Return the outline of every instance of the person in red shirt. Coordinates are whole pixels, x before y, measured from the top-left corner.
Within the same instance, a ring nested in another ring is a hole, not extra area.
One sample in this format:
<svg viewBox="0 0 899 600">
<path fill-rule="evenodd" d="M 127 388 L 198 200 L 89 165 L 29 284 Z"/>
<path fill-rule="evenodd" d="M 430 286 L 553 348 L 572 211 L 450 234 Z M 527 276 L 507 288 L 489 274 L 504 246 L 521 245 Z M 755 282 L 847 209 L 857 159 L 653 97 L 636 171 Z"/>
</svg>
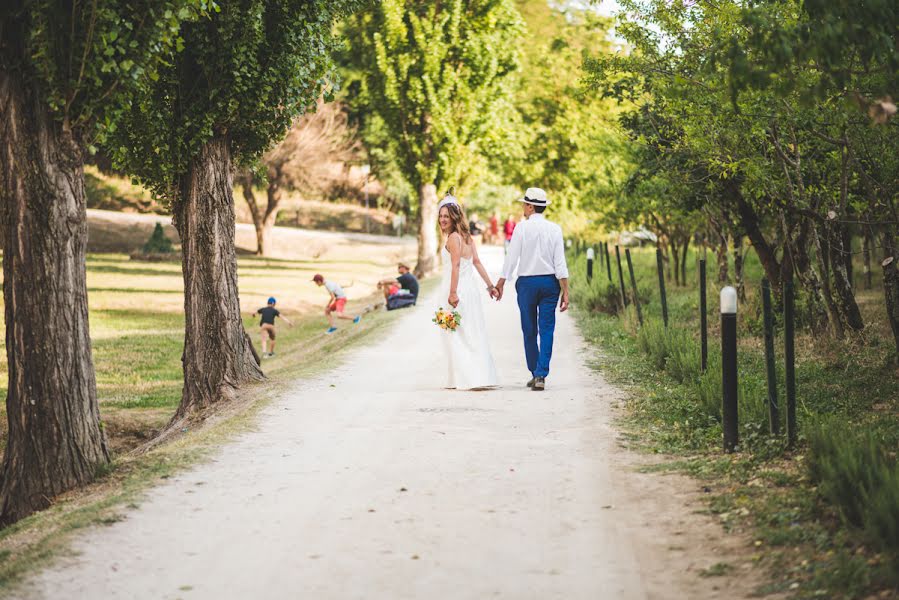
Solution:
<svg viewBox="0 0 899 600">
<path fill-rule="evenodd" d="M 508 251 L 508 248 L 511 241 L 516 224 L 517 224 L 512 215 L 510 214 L 508 218 L 505 222 L 503 227 L 504 231 L 505 239 L 504 246 L 506 251 Z"/>
<path fill-rule="evenodd" d="M 489 240 L 487 240 L 487 243 L 494 244 L 498 242 L 499 238 L 499 227 L 498 222 L 499 216 L 498 212 L 494 212 L 490 218 L 489 223 Z"/>
</svg>

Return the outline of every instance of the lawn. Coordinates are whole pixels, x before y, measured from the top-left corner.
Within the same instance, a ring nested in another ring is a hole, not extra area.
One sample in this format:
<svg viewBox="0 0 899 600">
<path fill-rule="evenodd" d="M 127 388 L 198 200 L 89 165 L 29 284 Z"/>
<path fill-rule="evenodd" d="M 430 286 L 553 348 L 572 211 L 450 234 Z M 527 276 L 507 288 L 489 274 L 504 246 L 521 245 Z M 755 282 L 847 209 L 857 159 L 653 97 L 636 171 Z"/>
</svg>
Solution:
<svg viewBox="0 0 899 600">
<path fill-rule="evenodd" d="M 141 262 L 120 254 L 91 254 L 87 260 L 87 273 L 91 336 L 101 413 L 114 452 L 125 452 L 154 436 L 167 422 L 179 404 L 182 382 L 180 357 L 183 343 L 183 285 L 180 262 Z M 277 354 L 263 363 L 266 373 L 276 379 L 295 373 L 300 365 L 310 362 L 310 355 L 368 329 L 367 318 L 358 327 L 344 321 L 336 335 L 325 338 L 326 323 L 322 311 L 328 295 L 310 280 L 318 271 L 344 285 L 350 300 L 347 311 L 357 312 L 376 302 L 376 281 L 395 272 L 395 250 L 382 257 L 376 252 L 369 252 L 352 260 L 349 252 L 330 260 L 301 259 L 293 260 L 241 257 L 238 261 L 240 297 L 245 326 L 258 346 L 258 318 L 252 315 L 271 296 L 278 298 L 278 308 L 296 324 L 295 328 L 279 322 Z M 0 358 L 0 400 L 6 396 L 6 352 Z M 5 401 L 0 412 L 0 447 L 5 444 Z"/>
</svg>

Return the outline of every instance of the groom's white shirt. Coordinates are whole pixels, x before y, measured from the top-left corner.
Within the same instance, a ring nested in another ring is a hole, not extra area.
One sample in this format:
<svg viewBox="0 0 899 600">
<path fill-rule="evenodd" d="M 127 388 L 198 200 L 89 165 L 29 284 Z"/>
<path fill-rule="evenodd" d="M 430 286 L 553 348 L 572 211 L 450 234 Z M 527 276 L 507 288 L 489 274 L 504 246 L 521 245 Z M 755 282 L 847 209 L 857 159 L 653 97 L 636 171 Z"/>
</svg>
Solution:
<svg viewBox="0 0 899 600">
<path fill-rule="evenodd" d="M 554 275 L 559 279 L 569 278 L 564 249 L 562 231 L 560 226 L 545 219 L 544 215 L 535 213 L 515 227 L 502 270 L 502 277 L 507 280 L 512 279 L 517 266 L 518 276 Z"/>
</svg>

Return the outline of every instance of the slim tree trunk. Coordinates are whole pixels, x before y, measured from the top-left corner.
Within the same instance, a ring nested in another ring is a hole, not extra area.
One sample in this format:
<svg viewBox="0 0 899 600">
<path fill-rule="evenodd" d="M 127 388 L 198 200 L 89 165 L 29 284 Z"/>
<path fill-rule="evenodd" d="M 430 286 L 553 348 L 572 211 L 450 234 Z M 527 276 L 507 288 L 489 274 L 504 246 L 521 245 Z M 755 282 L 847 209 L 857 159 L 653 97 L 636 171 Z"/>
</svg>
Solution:
<svg viewBox="0 0 899 600">
<path fill-rule="evenodd" d="M 871 260 L 872 236 L 870 226 L 866 225 L 863 229 L 863 253 L 865 289 L 870 290 L 873 284 L 872 277 Z"/>
<path fill-rule="evenodd" d="M 179 184 L 179 195 L 174 206 L 174 221 L 181 238 L 185 309 L 185 342 L 183 355 L 184 383 L 181 403 L 173 419 L 173 423 L 197 410 L 208 407 L 218 401 L 230 399 L 242 384 L 264 378 L 241 318 L 238 293 L 236 252 L 234 243 L 235 221 L 232 187 L 230 149 L 228 139 L 217 135 L 204 146 Z"/>
<path fill-rule="evenodd" d="M 688 252 L 689 247 L 690 243 L 690 236 L 686 235 L 681 251 L 681 264 L 680 262 L 681 279 L 682 285 L 687 286 L 686 277 L 686 271 Z"/>
<path fill-rule="evenodd" d="M 727 234 L 719 233 L 719 242 L 716 247 L 716 255 L 718 270 L 718 284 L 724 284 L 729 282 L 729 270 L 727 254 Z"/>
<path fill-rule="evenodd" d="M 263 256 L 271 256 L 273 247 L 272 244 L 272 233 L 279 209 L 282 196 L 281 186 L 276 183 L 271 183 L 267 188 L 267 204 L 266 209 L 261 221 L 261 242 L 259 246 L 259 254 Z"/>
<path fill-rule="evenodd" d="M 98 467 L 109 462 L 109 455 L 100 420 L 89 333 L 85 263 L 87 232 L 82 150 L 67 128 L 53 122 L 38 92 L 26 91 L 18 77 L 0 66 L 0 214 L 3 230 L 3 284 L 8 370 L 7 415 L 9 429 L 0 482 L 0 524 L 9 524 L 49 505 L 51 497 L 92 480 Z"/>
<path fill-rule="evenodd" d="M 237 183 L 241 186 L 243 196 L 249 207 L 253 223 L 257 241 L 256 255 L 264 255 L 265 235 L 263 223 L 264 219 L 254 193 L 253 187 L 254 179 L 251 173 L 246 172 L 238 175 L 236 178 Z"/>
<path fill-rule="evenodd" d="M 746 200 L 739 189 L 735 188 L 732 192 L 732 196 L 736 201 L 738 211 L 740 228 L 747 235 L 771 285 L 776 290 L 781 290 L 781 283 L 780 279 L 781 271 L 774 249 L 765 237 L 761 229 L 759 217 L 753 208 Z"/>
<path fill-rule="evenodd" d="M 679 248 L 673 236 L 669 237 L 669 245 L 671 252 L 672 258 L 670 266 L 675 285 L 680 285 L 680 257 Z"/>
<path fill-rule="evenodd" d="M 436 265 L 437 241 L 437 207 L 438 203 L 436 185 L 432 183 L 423 183 L 419 189 L 419 212 L 420 216 L 418 238 L 418 261 L 414 272 L 420 277 L 427 275 L 435 269 Z"/>
<path fill-rule="evenodd" d="M 852 245 L 852 233 L 851 228 L 847 225 L 842 225 L 841 230 L 841 244 L 843 252 L 843 259 L 847 278 L 850 288 L 854 288 L 854 271 Z"/>
<path fill-rule="evenodd" d="M 744 267 L 743 242 L 743 236 L 736 233 L 733 237 L 734 276 L 735 286 L 740 300 L 745 300 L 745 291 L 743 267 Z"/>
<path fill-rule="evenodd" d="M 847 261 L 846 257 L 851 255 L 844 245 L 846 237 L 840 229 L 849 229 L 844 226 L 834 224 L 829 226 L 830 230 L 830 261 L 835 291 L 835 299 L 847 326 L 856 331 L 864 329 L 864 323 L 851 286 L 851 277 L 846 268 Z"/>
<path fill-rule="evenodd" d="M 899 247 L 891 231 L 887 230 L 884 234 L 884 245 L 886 256 L 881 263 L 883 271 L 883 283 L 887 312 L 894 338 L 897 354 L 897 360 L 899 360 Z"/>
<path fill-rule="evenodd" d="M 830 283 L 830 267 L 828 257 L 828 250 L 823 246 L 817 227 L 813 227 L 812 232 L 818 257 L 822 273 L 821 273 L 822 295 L 823 293 L 829 324 L 833 335 L 841 340 L 844 336 L 844 330 L 840 319 L 839 312 L 834 301 Z"/>
</svg>

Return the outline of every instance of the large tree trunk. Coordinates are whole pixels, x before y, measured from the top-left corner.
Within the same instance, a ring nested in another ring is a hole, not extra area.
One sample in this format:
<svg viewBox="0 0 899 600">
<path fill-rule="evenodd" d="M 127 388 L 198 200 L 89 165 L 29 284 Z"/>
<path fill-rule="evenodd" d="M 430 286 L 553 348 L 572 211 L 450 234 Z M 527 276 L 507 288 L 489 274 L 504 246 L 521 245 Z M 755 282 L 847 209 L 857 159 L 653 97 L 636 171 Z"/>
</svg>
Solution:
<svg viewBox="0 0 899 600">
<path fill-rule="evenodd" d="M 851 258 L 851 254 L 845 246 L 846 237 L 840 229 L 849 229 L 844 226 L 840 227 L 835 224 L 829 226 L 830 234 L 829 238 L 830 260 L 836 294 L 835 299 L 847 326 L 856 331 L 864 329 L 864 323 L 851 286 L 851 276 L 847 271 L 847 256 Z"/>
<path fill-rule="evenodd" d="M 101 426 L 89 335 L 85 262 L 87 231 L 82 151 L 70 131 L 52 121 L 39 94 L 26 91 L 16 76 L 0 67 L 0 212 L 3 229 L 3 281 L 8 369 L 7 415 L 9 430 L 0 483 L 0 524 L 9 524 L 47 506 L 56 494 L 91 481 L 99 465 L 109 463 L 109 454 Z"/>
<path fill-rule="evenodd" d="M 185 310 L 185 340 L 183 356 L 184 383 L 181 403 L 172 423 L 195 411 L 208 407 L 218 401 L 230 399 L 243 383 L 264 378 L 259 363 L 241 319 L 238 292 L 235 241 L 235 219 L 232 189 L 230 148 L 227 138 L 217 136 L 203 146 L 187 173 L 179 183 L 178 197 L 174 206 L 174 222 L 182 241 L 182 258 Z"/>
<path fill-rule="evenodd" d="M 436 185 L 432 183 L 425 183 L 419 187 L 419 208 L 418 261 L 415 270 L 416 275 L 420 277 L 427 275 L 435 269 L 436 265 L 437 241 L 437 196 Z"/>
</svg>

